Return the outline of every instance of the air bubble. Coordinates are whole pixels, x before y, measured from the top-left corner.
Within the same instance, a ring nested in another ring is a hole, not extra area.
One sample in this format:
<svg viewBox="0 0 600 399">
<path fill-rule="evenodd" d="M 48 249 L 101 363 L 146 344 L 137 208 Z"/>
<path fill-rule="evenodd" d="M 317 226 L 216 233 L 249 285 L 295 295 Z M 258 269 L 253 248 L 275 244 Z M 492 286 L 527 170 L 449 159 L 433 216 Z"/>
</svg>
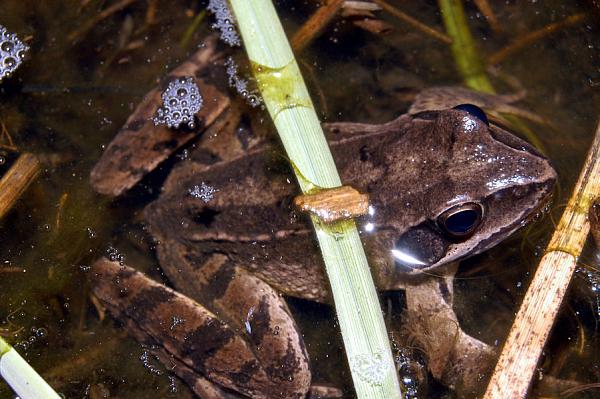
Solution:
<svg viewBox="0 0 600 399">
<path fill-rule="evenodd" d="M 10 52 L 14 49 L 14 45 L 13 43 L 9 41 L 4 41 L 0 46 L 0 48 L 5 52 Z"/>
</svg>

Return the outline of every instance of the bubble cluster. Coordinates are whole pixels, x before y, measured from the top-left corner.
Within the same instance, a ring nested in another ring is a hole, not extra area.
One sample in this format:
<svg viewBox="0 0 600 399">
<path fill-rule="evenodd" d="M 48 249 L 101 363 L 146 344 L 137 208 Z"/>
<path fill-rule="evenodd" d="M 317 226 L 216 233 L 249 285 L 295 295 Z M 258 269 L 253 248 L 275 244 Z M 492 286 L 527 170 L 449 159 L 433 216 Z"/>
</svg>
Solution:
<svg viewBox="0 0 600 399">
<path fill-rule="evenodd" d="M 395 357 L 395 362 L 397 366 L 399 377 L 399 381 L 403 389 L 404 394 L 403 399 L 418 399 L 419 395 L 419 386 L 420 382 L 419 377 L 425 367 L 401 349 Z"/>
<path fill-rule="evenodd" d="M 234 61 L 232 57 L 228 57 L 225 62 L 226 70 L 228 77 L 228 81 L 230 86 L 236 90 L 252 107 L 256 107 L 262 103 L 262 99 L 257 92 L 248 88 L 248 81 L 240 77 L 238 73 L 238 66 Z"/>
<path fill-rule="evenodd" d="M 14 72 L 20 65 L 25 57 L 25 53 L 29 48 L 17 38 L 16 34 L 9 33 L 6 28 L 0 25 L 0 81 Z"/>
<path fill-rule="evenodd" d="M 217 190 L 213 187 L 206 184 L 202 181 L 201 185 L 195 185 L 188 189 L 189 195 L 195 198 L 200 199 L 206 203 L 210 202 L 214 197 L 214 195 Z"/>
<path fill-rule="evenodd" d="M 25 339 L 15 344 L 15 348 L 26 351 L 37 341 L 41 339 L 45 339 L 47 337 L 48 333 L 46 329 L 42 327 L 41 328 L 31 327 L 31 334 Z"/>
<path fill-rule="evenodd" d="M 106 250 L 106 254 L 110 261 L 114 262 L 118 262 L 120 266 L 124 266 L 125 262 L 125 257 L 118 249 L 111 246 L 109 246 Z"/>
<path fill-rule="evenodd" d="M 173 330 L 178 326 L 184 324 L 186 320 L 178 316 L 174 315 L 173 317 L 172 315 L 172 323 L 170 329 Z"/>
<path fill-rule="evenodd" d="M 235 20 L 227 4 L 227 0 L 210 0 L 207 9 L 215 15 L 216 22 L 211 26 L 215 29 L 220 30 L 221 34 L 220 36 L 223 41 L 231 46 L 241 46 L 241 40 L 235 27 Z"/>
<path fill-rule="evenodd" d="M 202 108 L 203 101 L 193 77 L 181 77 L 171 81 L 166 89 L 161 95 L 163 103 L 162 107 L 157 110 L 157 114 L 153 119 L 155 125 L 164 124 L 171 128 L 179 128 L 181 124 L 186 124 L 191 129 L 195 128 L 194 115 Z"/>
<path fill-rule="evenodd" d="M 145 348 L 139 358 L 143 365 L 150 373 L 159 376 L 163 374 L 162 370 L 157 366 L 153 362 L 158 359 L 155 355 L 151 354 L 149 350 L 146 349 Z"/>
</svg>

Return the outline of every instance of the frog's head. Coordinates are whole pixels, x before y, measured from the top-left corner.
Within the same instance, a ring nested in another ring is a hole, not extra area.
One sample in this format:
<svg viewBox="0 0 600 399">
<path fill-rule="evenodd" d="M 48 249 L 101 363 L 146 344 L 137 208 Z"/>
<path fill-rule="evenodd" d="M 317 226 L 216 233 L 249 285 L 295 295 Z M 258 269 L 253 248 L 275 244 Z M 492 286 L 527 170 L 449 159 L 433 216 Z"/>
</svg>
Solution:
<svg viewBox="0 0 600 399">
<path fill-rule="evenodd" d="M 377 229 L 372 241 L 371 252 L 380 281 L 386 281 L 393 286 L 397 276 L 406 273 L 414 274 L 430 270 L 489 249 L 526 224 L 548 203 L 556 178 L 556 173 L 547 159 L 526 142 L 494 124 L 490 124 L 484 112 L 474 105 L 464 105 L 447 110 L 416 114 L 403 142 L 415 143 L 413 149 L 396 153 L 392 143 L 387 143 L 386 177 L 372 189 L 375 212 L 372 222 Z"/>
</svg>

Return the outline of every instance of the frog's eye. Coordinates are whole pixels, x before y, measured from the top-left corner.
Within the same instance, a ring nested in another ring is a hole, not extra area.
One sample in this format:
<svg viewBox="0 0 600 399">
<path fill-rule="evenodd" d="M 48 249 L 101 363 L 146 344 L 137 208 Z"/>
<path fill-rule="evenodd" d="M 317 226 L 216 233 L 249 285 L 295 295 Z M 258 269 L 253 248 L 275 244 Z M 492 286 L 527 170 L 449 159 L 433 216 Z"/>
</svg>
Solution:
<svg viewBox="0 0 600 399">
<path fill-rule="evenodd" d="M 437 219 L 437 223 L 441 230 L 452 240 L 464 240 L 470 237 L 475 231 L 481 223 L 483 216 L 483 207 L 477 203 L 471 202 L 458 205 L 448 209 L 441 214 Z"/>
<path fill-rule="evenodd" d="M 482 122 L 489 126 L 489 122 L 487 117 L 484 111 L 480 108 L 472 104 L 461 104 L 454 107 L 454 109 L 455 109 L 464 111 L 468 113 L 472 116 L 478 119 Z"/>
</svg>

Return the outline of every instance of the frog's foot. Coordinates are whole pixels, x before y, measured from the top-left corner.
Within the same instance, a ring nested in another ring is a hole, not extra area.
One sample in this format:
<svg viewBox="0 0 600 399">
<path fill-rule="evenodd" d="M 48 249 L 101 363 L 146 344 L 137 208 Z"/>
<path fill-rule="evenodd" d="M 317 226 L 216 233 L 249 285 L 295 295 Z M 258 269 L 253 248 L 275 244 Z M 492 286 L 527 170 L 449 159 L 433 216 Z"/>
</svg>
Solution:
<svg viewBox="0 0 600 399">
<path fill-rule="evenodd" d="M 243 396 L 233 391 L 227 390 L 203 376 L 192 368 L 188 366 L 185 362 L 169 353 L 160 343 L 156 342 L 143 331 L 139 327 L 136 323 L 131 320 L 127 320 L 125 324 L 125 329 L 138 341 L 148 346 L 149 350 L 165 367 L 170 372 L 175 374 L 188 385 L 193 392 L 201 398 L 220 399 L 241 399 Z"/>
<path fill-rule="evenodd" d="M 189 383 L 191 373 L 200 375 L 203 379 L 194 380 L 192 387 L 200 393 L 202 389 L 225 393 L 231 391 L 254 398 L 300 398 L 306 396 L 310 383 L 310 374 L 307 355 L 300 335 L 285 303 L 277 293 L 262 281 L 236 269 L 218 268 L 220 275 L 213 275 L 221 294 L 211 304 L 217 309 L 218 315 L 187 297 L 165 286 L 155 282 L 131 268 L 102 258 L 93 265 L 92 287 L 94 293 L 116 319 L 123 321 L 126 327 L 136 338 L 149 345 L 158 345 L 182 366 L 174 369 L 178 375 Z M 217 385 L 217 389 L 206 384 L 206 380 Z M 231 319 L 231 324 L 222 320 Z M 226 398 L 232 396 L 214 396 Z"/>
<path fill-rule="evenodd" d="M 541 116 L 516 106 L 510 104 L 520 100 L 524 97 L 524 92 L 506 95 L 500 95 L 477 92 L 463 87 L 455 86 L 448 86 L 446 87 L 434 87 L 422 90 L 416 97 L 413 103 L 409 109 L 409 114 L 414 115 L 421 112 L 428 111 L 445 110 L 464 103 L 473 104 L 485 110 L 494 116 L 500 113 L 516 115 L 543 125 L 549 124 Z"/>
<path fill-rule="evenodd" d="M 308 395 L 307 394 L 307 399 L 339 399 L 343 397 L 343 391 L 336 387 L 325 385 L 313 384 L 310 388 Z"/>
<path fill-rule="evenodd" d="M 427 354 L 429 367 L 434 377 L 467 397 L 472 397 L 481 386 L 481 381 L 491 370 L 496 354 L 492 347 L 477 339 L 468 335 L 461 329 L 456 315 L 453 309 L 453 278 L 457 267 L 453 266 L 446 270 L 443 276 L 436 278 L 430 276 L 406 285 L 407 311 L 407 320 L 406 325 L 411 329 L 410 333 Z"/>
<path fill-rule="evenodd" d="M 217 56 L 217 37 L 211 36 L 204 43 L 198 51 L 166 76 L 161 86 L 155 88 L 148 93 L 106 149 L 91 173 L 90 180 L 93 187 L 97 192 L 113 197 L 121 195 L 131 188 L 177 150 L 206 129 L 229 106 L 230 100 L 223 92 L 212 83 L 206 80 L 205 76 L 210 74 L 213 64 L 212 60 Z M 198 121 L 193 129 L 171 129 L 164 125 L 155 126 L 153 118 L 162 103 L 161 92 L 174 78 L 192 76 L 200 91 L 201 95 L 208 100 L 194 116 Z"/>
</svg>

